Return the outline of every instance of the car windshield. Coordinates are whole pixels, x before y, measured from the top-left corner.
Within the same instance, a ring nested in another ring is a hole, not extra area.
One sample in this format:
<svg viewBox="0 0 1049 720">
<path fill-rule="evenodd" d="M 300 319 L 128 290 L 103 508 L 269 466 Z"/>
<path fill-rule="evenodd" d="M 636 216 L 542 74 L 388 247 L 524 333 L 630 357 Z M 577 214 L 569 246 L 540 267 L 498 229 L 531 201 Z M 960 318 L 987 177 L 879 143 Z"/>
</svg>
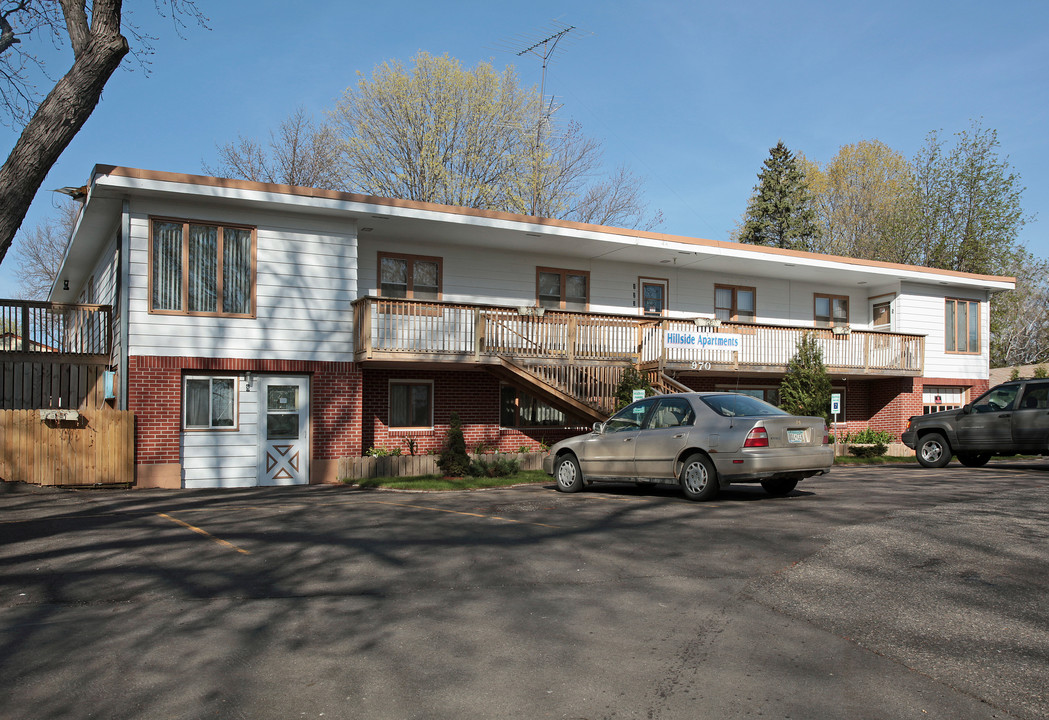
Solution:
<svg viewBox="0 0 1049 720">
<path fill-rule="evenodd" d="M 702 402 L 718 414 L 726 417 L 747 416 L 789 415 L 790 414 L 770 404 L 751 396 L 739 394 L 726 394 L 722 395 L 709 395 L 701 397 Z"/>
</svg>

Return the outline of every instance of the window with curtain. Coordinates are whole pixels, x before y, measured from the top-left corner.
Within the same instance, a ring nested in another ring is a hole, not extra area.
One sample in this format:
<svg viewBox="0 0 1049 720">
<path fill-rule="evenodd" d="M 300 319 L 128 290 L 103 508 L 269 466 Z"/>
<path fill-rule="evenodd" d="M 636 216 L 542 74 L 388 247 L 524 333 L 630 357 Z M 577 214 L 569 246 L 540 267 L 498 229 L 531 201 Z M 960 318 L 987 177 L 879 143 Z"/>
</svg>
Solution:
<svg viewBox="0 0 1049 720">
<path fill-rule="evenodd" d="M 163 312 L 216 315 L 251 316 L 253 312 L 254 287 L 253 245 L 254 231 L 249 228 L 154 219 L 152 223 L 150 274 L 150 312 Z"/>
<path fill-rule="evenodd" d="M 974 301 L 955 299 L 947 299 L 945 309 L 945 348 L 946 352 L 969 353 L 980 353 L 980 306 L 979 301 Z"/>
<path fill-rule="evenodd" d="M 441 286 L 442 259 L 438 257 L 415 256 L 380 252 L 378 256 L 379 262 L 379 286 L 381 297 L 433 300 L 440 300 Z"/>
<path fill-rule="evenodd" d="M 226 430 L 235 429 L 237 424 L 237 379 L 233 377 L 215 377 L 193 376 L 184 378 L 183 404 L 184 412 L 184 430 Z"/>
<path fill-rule="evenodd" d="M 429 381 L 391 381 L 389 388 L 389 428 L 430 428 L 433 424 L 433 383 Z"/>
<path fill-rule="evenodd" d="M 751 287 L 743 287 L 715 285 L 715 317 L 722 321 L 754 322 L 756 315 L 755 289 Z"/>
<path fill-rule="evenodd" d="M 822 294 L 814 294 L 814 319 L 817 326 L 822 327 L 829 327 L 849 324 L 849 300 L 847 296 L 841 296 Z"/>
<path fill-rule="evenodd" d="M 539 307 L 580 311 L 586 311 L 589 303 L 589 272 L 557 269 L 553 268 L 537 268 L 537 292 Z"/>
</svg>

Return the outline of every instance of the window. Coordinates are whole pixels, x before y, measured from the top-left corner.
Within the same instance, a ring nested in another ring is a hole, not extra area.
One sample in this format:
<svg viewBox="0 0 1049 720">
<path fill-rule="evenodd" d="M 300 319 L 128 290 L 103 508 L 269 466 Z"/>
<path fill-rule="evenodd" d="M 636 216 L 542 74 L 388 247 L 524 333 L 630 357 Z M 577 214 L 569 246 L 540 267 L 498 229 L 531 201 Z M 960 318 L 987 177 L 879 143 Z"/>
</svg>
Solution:
<svg viewBox="0 0 1049 720">
<path fill-rule="evenodd" d="M 1014 405 L 1020 386 L 1016 385 L 1004 385 L 993 389 L 972 403 L 972 412 L 977 413 L 986 413 L 1007 411 L 1016 409 Z"/>
<path fill-rule="evenodd" d="M 433 422 L 433 381 L 425 381 L 397 380 L 390 382 L 389 391 L 389 428 L 432 428 Z"/>
<path fill-rule="evenodd" d="M 891 301 L 873 303 L 872 308 L 872 321 L 873 329 L 878 330 L 889 330 L 891 327 Z"/>
<path fill-rule="evenodd" d="M 695 413 L 689 401 L 683 398 L 666 397 L 659 400 L 656 408 L 649 416 L 644 429 L 660 429 L 673 428 L 693 425 L 695 420 Z"/>
<path fill-rule="evenodd" d="M 827 327 L 849 325 L 849 298 L 845 296 L 814 294 L 814 318 L 817 327 Z"/>
<path fill-rule="evenodd" d="M 664 279 L 645 278 L 641 277 L 639 281 L 642 313 L 647 316 L 660 316 L 664 315 L 668 305 L 668 281 Z"/>
<path fill-rule="evenodd" d="M 959 387 L 953 387 L 923 386 L 923 415 L 962 407 L 965 403 L 966 389 Z"/>
<path fill-rule="evenodd" d="M 755 289 L 751 287 L 742 287 L 715 285 L 715 317 L 722 321 L 754 322 L 756 305 L 755 298 Z"/>
<path fill-rule="evenodd" d="M 735 392 L 751 396 L 773 405 L 779 406 L 780 400 L 779 387 L 739 387 L 736 385 L 717 385 L 715 389 L 722 392 Z"/>
<path fill-rule="evenodd" d="M 237 379 L 233 377 L 207 377 L 193 376 L 184 378 L 183 406 L 184 412 L 184 430 L 236 430 L 237 421 Z"/>
<path fill-rule="evenodd" d="M 578 271 L 539 267 L 537 271 L 537 292 L 539 306 L 545 308 L 583 311 L 587 310 L 589 301 L 589 271 Z"/>
<path fill-rule="evenodd" d="M 501 387 L 500 406 L 500 423 L 502 427 L 565 427 L 571 425 L 582 425 L 586 423 L 570 421 L 565 413 L 549 405 L 525 392 L 504 383 Z"/>
<path fill-rule="evenodd" d="M 947 299 L 945 310 L 945 348 L 947 352 L 968 353 L 980 353 L 979 336 L 980 332 L 979 301 L 952 299 Z"/>
<path fill-rule="evenodd" d="M 384 297 L 429 300 L 439 300 L 442 290 L 442 258 L 408 255 L 380 252 L 378 255 L 380 295 Z"/>
<path fill-rule="evenodd" d="M 254 313 L 254 232 L 253 228 L 205 224 L 185 221 L 153 219 L 151 223 L 150 254 L 150 312 L 252 317 Z"/>
</svg>

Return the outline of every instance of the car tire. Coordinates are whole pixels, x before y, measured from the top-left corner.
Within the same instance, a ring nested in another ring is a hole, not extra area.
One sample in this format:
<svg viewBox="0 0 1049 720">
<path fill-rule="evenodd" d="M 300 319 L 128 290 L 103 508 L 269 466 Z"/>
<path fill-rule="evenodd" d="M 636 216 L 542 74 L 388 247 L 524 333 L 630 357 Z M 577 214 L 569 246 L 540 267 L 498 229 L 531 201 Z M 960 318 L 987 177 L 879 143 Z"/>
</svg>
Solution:
<svg viewBox="0 0 1049 720">
<path fill-rule="evenodd" d="M 687 457 L 683 464 L 679 476 L 680 483 L 683 493 L 687 499 L 695 501 L 705 501 L 714 498 L 719 490 L 717 473 L 711 461 L 705 455 L 697 453 Z"/>
<path fill-rule="evenodd" d="M 584 485 L 582 476 L 578 461 L 574 455 L 570 453 L 563 454 L 555 461 L 554 474 L 556 485 L 558 491 L 568 493 L 577 492 L 583 489 Z"/>
<path fill-rule="evenodd" d="M 785 480 L 767 480 L 761 481 L 762 488 L 770 495 L 778 497 L 785 496 L 791 493 L 796 487 L 798 483 L 797 479 Z"/>
<path fill-rule="evenodd" d="M 986 465 L 992 456 L 990 453 L 959 453 L 957 457 L 960 463 L 968 467 L 980 467 Z"/>
<path fill-rule="evenodd" d="M 920 465 L 929 468 L 941 468 L 947 465 L 950 461 L 952 454 L 950 447 L 943 435 L 936 433 L 931 433 L 921 438 L 916 449 L 916 456 Z"/>
</svg>

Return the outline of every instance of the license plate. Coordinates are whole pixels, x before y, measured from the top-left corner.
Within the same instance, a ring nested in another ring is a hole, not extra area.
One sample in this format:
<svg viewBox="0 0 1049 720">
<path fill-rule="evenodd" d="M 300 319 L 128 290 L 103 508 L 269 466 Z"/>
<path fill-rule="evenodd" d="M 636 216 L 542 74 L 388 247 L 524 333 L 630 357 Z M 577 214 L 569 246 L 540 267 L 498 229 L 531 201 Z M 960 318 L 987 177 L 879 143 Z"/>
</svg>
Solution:
<svg viewBox="0 0 1049 720">
<path fill-rule="evenodd" d="M 805 442 L 805 431 L 798 429 L 787 429 L 787 438 L 789 443 L 801 443 Z"/>
</svg>

